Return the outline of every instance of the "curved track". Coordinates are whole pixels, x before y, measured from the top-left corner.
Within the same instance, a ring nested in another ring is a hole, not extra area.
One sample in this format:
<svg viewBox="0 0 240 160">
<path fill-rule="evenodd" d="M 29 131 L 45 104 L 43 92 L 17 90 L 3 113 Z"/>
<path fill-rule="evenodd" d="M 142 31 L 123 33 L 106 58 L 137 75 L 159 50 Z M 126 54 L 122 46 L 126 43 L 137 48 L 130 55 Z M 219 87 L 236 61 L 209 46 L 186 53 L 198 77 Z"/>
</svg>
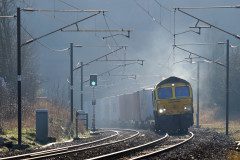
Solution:
<svg viewBox="0 0 240 160">
<path fill-rule="evenodd" d="M 94 149 L 96 148 L 103 147 L 113 144 L 125 141 L 133 138 L 139 135 L 139 132 L 134 130 L 124 130 L 121 129 L 117 130 L 105 130 L 108 131 L 114 132 L 114 134 L 108 137 L 103 138 L 98 140 L 86 143 L 64 147 L 54 149 L 38 152 L 31 153 L 27 154 L 20 155 L 9 157 L 1 158 L 0 160 L 20 159 L 26 159 L 30 160 L 37 159 L 41 159 L 54 158 L 61 157 L 67 155 Z M 127 137 L 125 137 L 126 132 L 131 132 L 131 135 Z M 107 140 L 110 140 L 110 142 L 103 143 Z M 116 140 L 113 140 L 111 141 L 112 138 L 116 138 Z M 101 144 L 96 144 L 100 142 L 104 142 Z M 123 134 L 121 135 L 120 133 L 122 132 Z"/>
<path fill-rule="evenodd" d="M 24 159 L 38 157 L 40 157 L 46 155 L 58 153 L 63 152 L 77 148 L 86 146 L 97 143 L 107 140 L 108 140 L 115 137 L 119 135 L 119 131 L 113 130 L 108 130 L 106 131 L 113 132 L 113 134 L 104 138 L 103 138 L 93 141 L 85 143 L 74 145 L 63 147 L 58 148 L 54 149 L 47 150 L 43 151 L 36 152 L 25 154 L 13 156 L 10 157 L 0 158 L 0 160 L 7 160 Z"/>
<path fill-rule="evenodd" d="M 188 138 L 182 139 L 174 138 L 172 137 L 170 138 L 167 133 L 163 138 L 161 138 L 143 145 L 138 146 L 127 149 L 112 153 L 88 159 L 88 160 L 107 159 L 118 159 L 116 158 L 125 159 L 130 159 L 135 160 L 142 159 L 146 159 L 150 157 L 152 157 L 156 155 L 175 148 L 187 142 L 193 138 L 194 135 L 191 131 L 190 134 Z M 170 145 L 166 145 L 165 142 L 172 143 L 174 143 Z M 136 155 L 132 155 L 133 152 Z"/>
<path fill-rule="evenodd" d="M 154 150 L 148 152 L 143 154 L 144 155 L 141 155 L 131 158 L 131 160 L 135 160 L 144 159 L 155 156 L 155 155 L 160 154 L 162 153 L 170 150 L 180 146 L 181 145 L 191 140 L 194 136 L 194 135 L 191 131 L 190 134 L 189 138 L 178 140 L 181 142 L 176 142 L 173 144 L 165 145 L 163 146 L 159 145 L 157 149 L 155 147 Z"/>
</svg>

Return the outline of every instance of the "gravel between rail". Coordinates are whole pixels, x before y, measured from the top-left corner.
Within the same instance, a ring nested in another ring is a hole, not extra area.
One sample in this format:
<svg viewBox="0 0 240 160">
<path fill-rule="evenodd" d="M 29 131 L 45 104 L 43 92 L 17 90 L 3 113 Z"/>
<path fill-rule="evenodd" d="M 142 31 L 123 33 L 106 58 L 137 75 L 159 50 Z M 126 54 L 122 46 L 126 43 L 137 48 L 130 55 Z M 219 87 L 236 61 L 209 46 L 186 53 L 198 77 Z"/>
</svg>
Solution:
<svg viewBox="0 0 240 160">
<path fill-rule="evenodd" d="M 184 160 L 195 159 L 214 160 L 216 159 L 223 160 L 227 159 L 227 156 L 230 150 L 234 149 L 235 145 L 234 140 L 223 134 L 221 134 L 209 129 L 199 129 L 194 128 L 190 129 L 195 135 L 193 139 L 189 142 L 175 149 L 161 154 L 151 158 L 151 159 L 155 160 L 159 159 L 164 160 L 172 159 L 170 160 Z M 87 151 L 83 153 L 79 153 L 67 155 L 67 157 L 61 157 L 61 159 L 84 159 L 97 156 L 101 154 L 104 154 L 117 151 L 139 145 L 161 137 L 163 135 L 159 135 L 151 131 L 140 131 L 140 136 L 131 140 L 126 143 L 121 143 L 102 148 Z M 88 139 L 81 139 L 80 141 L 70 142 L 72 143 L 57 144 L 53 146 L 44 149 L 44 150 L 52 148 L 61 147 L 68 145 L 90 141 L 92 141 L 95 139 L 99 139 L 110 134 L 111 133 L 103 133 L 105 134 L 97 135 Z M 26 153 L 30 151 L 25 151 L 22 153 Z M 34 151 L 42 150 L 43 149 L 38 149 Z M 59 159 L 59 157 L 58 157 L 54 159 Z M 9 153 L 10 155 L 13 153 Z M 0 155 L 3 156 L 5 155 Z"/>
<path fill-rule="evenodd" d="M 158 138 L 162 137 L 162 135 L 159 135 L 151 131 L 140 130 L 140 135 L 136 137 L 129 140 L 124 141 L 126 142 L 115 143 L 117 144 L 112 144 L 106 147 L 101 147 L 87 150 L 87 151 L 71 154 L 64 156 L 53 158 L 50 159 L 79 159 L 77 160 L 85 159 L 98 156 L 101 155 L 114 152 L 135 146 L 136 146 L 152 141 Z"/>
<path fill-rule="evenodd" d="M 175 160 L 197 160 L 201 159 L 208 160 L 226 160 L 228 154 L 230 150 L 234 148 L 235 144 L 234 140 L 230 138 L 223 134 L 221 134 L 209 129 L 199 129 L 193 128 L 195 129 L 190 129 L 195 135 L 193 139 L 186 144 L 183 145 L 175 149 L 157 156 L 156 156 L 150 159 L 153 160 L 159 160 L 157 159 L 166 160 L 170 160 L 168 159 Z"/>
<path fill-rule="evenodd" d="M 194 128 L 190 129 L 195 135 L 193 139 L 185 144 L 181 146 L 169 151 L 153 157 L 149 159 L 158 160 L 158 159 L 165 160 L 183 160 L 197 159 L 212 160 L 223 160 L 227 159 L 228 152 L 234 148 L 235 144 L 234 140 L 223 134 L 221 134 L 209 129 L 199 129 Z M 83 154 L 79 153 L 72 155 L 68 155 L 68 159 L 83 159 L 97 156 L 101 154 L 104 154 L 121 150 L 142 144 L 154 139 L 159 138 L 159 136 L 153 132 L 149 131 L 144 131 L 140 133 L 142 137 L 138 139 L 134 139 L 125 143 L 121 143 L 113 145 L 103 148 L 97 149 L 93 151 L 89 150 Z M 63 157 L 60 159 L 64 159 L 67 157 Z"/>
</svg>

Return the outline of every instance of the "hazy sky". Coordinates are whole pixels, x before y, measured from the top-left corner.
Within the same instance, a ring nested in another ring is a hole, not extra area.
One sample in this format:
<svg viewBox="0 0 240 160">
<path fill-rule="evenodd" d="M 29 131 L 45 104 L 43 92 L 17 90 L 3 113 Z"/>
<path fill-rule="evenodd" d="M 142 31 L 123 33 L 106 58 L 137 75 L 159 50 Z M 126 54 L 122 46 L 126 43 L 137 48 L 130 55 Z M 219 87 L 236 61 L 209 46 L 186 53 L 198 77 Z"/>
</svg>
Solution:
<svg viewBox="0 0 240 160">
<path fill-rule="evenodd" d="M 74 48 L 74 65 L 81 61 L 85 63 L 93 59 L 112 51 L 117 48 L 100 47 L 98 46 L 113 45 L 127 45 L 127 50 L 122 50 L 108 57 L 108 59 L 124 59 L 124 54 L 126 54 L 126 59 L 143 59 L 145 61 L 143 66 L 136 64 L 110 72 L 111 77 L 107 74 L 98 78 L 99 86 L 96 90 L 98 97 L 113 95 L 136 91 L 143 88 L 152 87 L 164 78 L 174 75 L 184 78 L 190 81 L 196 77 L 196 66 L 185 63 L 172 65 L 176 62 L 188 57 L 187 53 L 177 50 L 173 51 L 172 47 L 173 43 L 173 35 L 174 28 L 173 13 L 161 7 L 153 0 L 71 0 L 65 1 L 61 0 L 25 0 L 24 6 L 41 9 L 94 9 L 107 10 L 105 17 L 101 14 L 79 24 L 79 28 L 84 29 L 107 29 L 107 24 L 112 29 L 132 29 L 130 39 L 123 36 L 117 36 L 113 38 L 102 39 L 102 37 L 111 35 L 108 33 L 100 33 L 94 32 L 90 33 L 83 32 L 79 33 L 61 32 L 48 36 L 39 41 L 49 47 L 44 47 L 38 43 L 34 44 L 34 51 L 38 54 L 39 72 L 46 92 L 52 89 L 52 85 L 68 86 L 67 80 L 69 73 L 69 56 L 68 51 L 62 52 L 56 52 L 49 49 L 50 48 L 58 50 L 68 48 L 70 42 L 84 46 L 81 48 Z M 35 37 L 37 37 L 90 15 L 92 13 L 63 13 L 53 12 L 49 13 L 45 12 L 25 12 L 22 14 L 23 26 Z M 187 12 L 234 33 L 240 33 L 239 23 L 240 9 L 200 9 L 198 10 L 184 10 Z M 175 7 L 188 7 L 211 6 L 233 5 L 240 4 L 238 0 L 180 0 L 158 0 L 159 3 L 171 10 Z M 199 42 L 203 43 L 207 42 L 211 42 L 211 32 L 215 33 L 219 33 L 219 37 L 223 37 L 222 41 L 225 41 L 227 37 L 235 43 L 240 43 L 231 37 L 215 30 L 211 29 L 202 29 L 200 35 L 192 33 L 183 34 L 176 37 L 176 44 Z M 84 68 L 84 80 L 88 79 L 90 74 L 99 74 L 124 63 L 120 62 L 96 62 Z M 177 11 L 176 14 L 176 34 L 188 30 L 190 26 L 194 26 L 197 21 Z M 80 72 L 77 70 L 74 74 L 75 103 L 79 104 Z M 186 48 L 199 54 L 206 56 L 210 55 L 208 47 L 198 46 L 187 46 Z M 127 75 L 130 74 L 138 75 L 136 80 L 129 78 L 117 76 L 118 75 Z M 84 89 L 86 92 L 85 98 L 91 94 L 89 87 L 89 83 L 86 83 Z M 145 13 L 147 12 L 152 15 L 156 21 Z M 155 21 L 160 22 L 170 33 Z M 145 11 L 137 5 L 138 2 L 145 10 Z M 76 29 L 75 25 L 68 29 Z M 224 55 L 224 51 L 218 55 Z M 66 2 L 70 5 L 63 3 Z"/>
</svg>

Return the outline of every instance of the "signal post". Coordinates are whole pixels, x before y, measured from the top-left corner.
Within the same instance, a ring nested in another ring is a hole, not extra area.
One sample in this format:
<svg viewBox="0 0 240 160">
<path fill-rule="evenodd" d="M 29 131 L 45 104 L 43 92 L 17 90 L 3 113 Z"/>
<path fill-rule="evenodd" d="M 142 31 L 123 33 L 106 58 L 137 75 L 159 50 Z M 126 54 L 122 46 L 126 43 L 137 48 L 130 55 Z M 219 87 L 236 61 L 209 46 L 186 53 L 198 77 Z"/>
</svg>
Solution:
<svg viewBox="0 0 240 160">
<path fill-rule="evenodd" d="M 95 117 L 95 113 L 96 101 L 95 96 L 94 89 L 97 85 L 97 75 L 96 74 L 92 74 L 91 76 L 90 74 L 90 85 L 93 89 L 93 93 L 92 104 L 93 108 L 92 123 L 92 131 L 95 132 L 96 130 L 96 126 L 95 119 L 96 121 Z"/>
</svg>

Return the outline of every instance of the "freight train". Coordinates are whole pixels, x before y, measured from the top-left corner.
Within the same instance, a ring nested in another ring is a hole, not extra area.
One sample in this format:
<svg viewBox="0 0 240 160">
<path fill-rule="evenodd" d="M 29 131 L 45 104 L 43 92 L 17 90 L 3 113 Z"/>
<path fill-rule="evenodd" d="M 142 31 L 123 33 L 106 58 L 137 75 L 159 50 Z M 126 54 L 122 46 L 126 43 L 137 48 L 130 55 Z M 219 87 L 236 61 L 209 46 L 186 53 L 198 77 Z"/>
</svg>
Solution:
<svg viewBox="0 0 240 160">
<path fill-rule="evenodd" d="M 187 132 L 189 127 L 193 125 L 193 98 L 192 89 L 190 83 L 185 80 L 181 79 L 177 77 L 169 77 L 156 85 L 153 91 L 153 102 L 154 110 L 155 126 L 156 130 L 159 130 L 165 132 L 176 132 L 185 133 Z"/>
<path fill-rule="evenodd" d="M 157 131 L 170 132 L 186 132 L 191 125 L 193 125 L 193 102 L 192 89 L 190 83 L 182 79 L 175 77 L 169 77 L 156 85 L 154 89 L 144 89 L 133 93 L 97 99 L 96 110 L 96 126 L 99 127 L 153 127 L 155 122 L 155 128 Z M 92 107 L 89 102 L 87 107 L 85 103 L 85 107 L 89 116 L 89 124 L 91 127 Z"/>
</svg>

